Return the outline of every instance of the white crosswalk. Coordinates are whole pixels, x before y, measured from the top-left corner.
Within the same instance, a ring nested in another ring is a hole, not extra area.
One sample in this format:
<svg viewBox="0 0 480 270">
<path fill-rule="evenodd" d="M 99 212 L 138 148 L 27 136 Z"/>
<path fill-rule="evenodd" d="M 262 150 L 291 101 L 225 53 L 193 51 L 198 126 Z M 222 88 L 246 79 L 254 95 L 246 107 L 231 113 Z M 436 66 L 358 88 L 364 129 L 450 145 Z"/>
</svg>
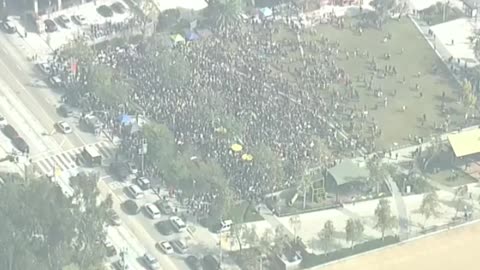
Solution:
<svg viewBox="0 0 480 270">
<path fill-rule="evenodd" d="M 78 158 L 81 157 L 81 153 L 84 146 L 75 148 L 53 155 L 45 157 L 35 158 L 31 161 L 37 168 L 39 173 L 46 175 L 58 174 L 64 171 L 67 171 L 79 167 L 77 163 Z M 115 154 L 115 146 L 109 142 L 103 141 L 90 145 L 97 149 L 104 159 L 107 159 L 111 157 Z"/>
</svg>

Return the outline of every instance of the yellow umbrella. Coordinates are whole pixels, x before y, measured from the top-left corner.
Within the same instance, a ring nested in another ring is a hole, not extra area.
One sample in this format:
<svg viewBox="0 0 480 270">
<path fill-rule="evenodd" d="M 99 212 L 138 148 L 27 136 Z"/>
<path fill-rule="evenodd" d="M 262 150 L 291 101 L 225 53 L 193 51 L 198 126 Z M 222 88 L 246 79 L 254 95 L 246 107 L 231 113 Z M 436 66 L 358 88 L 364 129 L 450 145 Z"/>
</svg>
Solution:
<svg viewBox="0 0 480 270">
<path fill-rule="evenodd" d="M 247 161 L 251 161 L 253 160 L 253 156 L 249 154 L 243 154 L 241 158 L 243 159 L 241 160 Z"/>
<path fill-rule="evenodd" d="M 243 146 L 239 144 L 233 144 L 232 143 L 231 148 L 234 152 L 239 152 L 243 150 Z"/>
</svg>

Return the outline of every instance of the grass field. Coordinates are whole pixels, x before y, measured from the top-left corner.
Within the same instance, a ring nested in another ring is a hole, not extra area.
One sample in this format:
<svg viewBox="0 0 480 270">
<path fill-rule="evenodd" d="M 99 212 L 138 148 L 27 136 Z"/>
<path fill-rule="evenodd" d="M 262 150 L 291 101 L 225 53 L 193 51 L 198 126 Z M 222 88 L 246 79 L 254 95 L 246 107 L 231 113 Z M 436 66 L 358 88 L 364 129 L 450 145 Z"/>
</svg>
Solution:
<svg viewBox="0 0 480 270">
<path fill-rule="evenodd" d="M 301 38 L 306 41 L 319 41 L 322 36 L 328 38 L 330 42 L 340 42 L 339 51 L 336 61 L 339 66 L 343 68 L 353 82 L 353 89 L 357 90 L 360 96 L 358 100 L 349 100 L 347 106 L 351 108 L 362 108 L 366 106 L 369 112 L 367 120 L 369 124 L 361 132 L 368 132 L 373 118 L 383 133 L 376 140 L 377 147 L 387 149 L 395 145 L 403 145 L 411 143 L 408 140 L 409 135 L 415 136 L 428 137 L 434 133 L 434 122 L 438 125 L 443 123 L 449 113 L 451 121 L 450 130 L 463 124 L 464 110 L 459 102 L 460 88 L 446 68 L 409 19 L 404 18 L 399 21 L 391 20 L 384 25 L 382 30 L 370 29 L 364 29 L 362 34 L 349 29 L 350 22 L 355 22 L 355 18 L 345 22 L 345 29 L 341 30 L 329 25 L 319 25 L 315 27 L 316 33 L 304 33 Z M 287 39 L 296 40 L 295 33 L 280 28 L 280 32 L 272 39 L 277 40 Z M 398 75 L 383 77 L 383 71 L 386 65 L 395 66 Z M 369 91 L 363 77 L 368 81 L 372 78 L 372 89 L 380 89 L 383 93 L 383 97 L 376 97 L 371 89 Z M 445 114 L 441 113 L 440 109 L 443 91 L 448 109 Z M 332 90 L 318 90 L 320 95 L 329 98 L 332 94 Z M 294 58 L 300 58 L 300 51 L 291 51 L 289 57 Z M 302 68 L 301 61 L 297 61 L 289 66 Z M 371 63 L 373 57 L 377 66 L 377 72 L 374 72 Z M 385 43 L 384 40 L 388 33 L 392 33 L 392 38 Z M 363 56 L 352 57 L 355 49 Z M 338 84 L 335 88 L 339 91 L 346 91 Z M 427 120 L 423 125 L 421 124 L 424 113 Z M 388 97 L 388 104 L 385 108 L 384 97 Z M 305 51 L 305 55 L 313 55 L 316 53 Z M 385 59 L 386 53 L 390 54 L 390 59 Z M 286 77 L 295 78 L 294 73 Z M 406 111 L 402 110 L 402 106 L 406 106 Z M 357 127 L 353 132 L 360 132 Z M 347 51 L 350 56 L 347 60 Z"/>
</svg>

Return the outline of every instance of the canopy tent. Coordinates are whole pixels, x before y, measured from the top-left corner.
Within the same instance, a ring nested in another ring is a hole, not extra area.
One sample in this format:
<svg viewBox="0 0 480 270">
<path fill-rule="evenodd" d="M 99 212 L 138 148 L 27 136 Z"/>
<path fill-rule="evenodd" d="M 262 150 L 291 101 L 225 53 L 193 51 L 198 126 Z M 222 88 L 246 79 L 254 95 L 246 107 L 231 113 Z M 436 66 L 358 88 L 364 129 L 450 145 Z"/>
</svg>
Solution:
<svg viewBox="0 0 480 270">
<path fill-rule="evenodd" d="M 480 128 L 471 130 L 455 134 L 448 135 L 448 140 L 454 152 L 456 157 L 462 157 L 474 154 L 480 153 Z"/>
<path fill-rule="evenodd" d="M 273 13 L 272 9 L 268 8 L 269 7 L 265 7 L 263 8 L 262 8 L 259 10 L 261 15 L 264 17 L 269 17 L 273 15 Z"/>
<path fill-rule="evenodd" d="M 344 160 L 337 165 L 329 169 L 328 172 L 331 175 L 338 186 L 352 182 L 367 182 L 370 174 L 369 171 L 366 167 L 361 167 L 355 163 L 351 160 Z"/>
<path fill-rule="evenodd" d="M 241 158 L 243 159 L 241 160 L 247 161 L 251 161 L 253 160 L 253 156 L 250 154 L 243 154 Z"/>
<path fill-rule="evenodd" d="M 185 40 L 183 36 L 179 34 L 175 34 L 177 35 L 172 35 L 170 36 L 171 40 L 175 43 L 173 44 L 184 43 L 185 43 Z"/>
<path fill-rule="evenodd" d="M 243 146 L 239 144 L 235 144 L 237 143 L 231 145 L 231 150 L 233 150 L 235 152 L 239 152 L 243 150 Z"/>
<path fill-rule="evenodd" d="M 194 41 L 200 39 L 200 36 L 194 32 L 192 31 L 188 31 L 186 34 L 185 39 L 186 37 L 186 40 L 190 41 Z"/>
<path fill-rule="evenodd" d="M 133 120 L 129 115 L 123 114 L 125 115 L 121 115 L 118 117 L 118 121 L 122 124 L 129 124 L 133 122 Z"/>
</svg>

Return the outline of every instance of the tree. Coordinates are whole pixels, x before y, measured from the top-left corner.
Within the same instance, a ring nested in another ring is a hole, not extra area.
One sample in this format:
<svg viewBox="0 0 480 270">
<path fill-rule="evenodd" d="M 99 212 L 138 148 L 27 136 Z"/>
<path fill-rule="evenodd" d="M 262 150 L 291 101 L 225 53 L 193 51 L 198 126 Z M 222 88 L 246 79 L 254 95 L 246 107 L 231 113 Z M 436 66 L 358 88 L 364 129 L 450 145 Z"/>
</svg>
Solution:
<svg viewBox="0 0 480 270">
<path fill-rule="evenodd" d="M 472 86 L 471 82 L 469 80 L 465 79 L 463 83 L 463 95 L 462 99 L 464 104 L 467 109 L 467 113 L 469 113 L 474 112 L 477 102 L 477 97 L 474 92 Z"/>
<path fill-rule="evenodd" d="M 455 191 L 454 196 L 452 200 L 456 207 L 455 217 L 456 218 L 460 210 L 465 210 L 468 206 L 466 201 L 465 200 L 468 193 L 468 186 L 466 185 L 458 187 Z"/>
<path fill-rule="evenodd" d="M 243 240 L 242 236 L 247 227 L 246 226 L 244 223 L 234 223 L 230 228 L 230 237 L 233 238 L 239 247 L 239 251 L 242 252 L 243 250 Z"/>
<path fill-rule="evenodd" d="M 323 248 L 326 254 L 328 254 L 331 249 L 333 244 L 334 244 L 334 237 L 335 229 L 332 221 L 331 220 L 327 220 L 324 224 L 324 225 L 323 229 L 319 232 L 319 237 L 322 243 Z"/>
<path fill-rule="evenodd" d="M 175 139 L 173 133 L 165 125 L 156 123 L 152 123 L 143 126 L 143 130 L 144 136 L 147 141 L 148 146 L 148 150 L 146 156 L 149 163 L 155 167 L 160 169 L 160 171 L 166 171 L 169 169 L 173 159 L 176 157 L 176 148 Z"/>
<path fill-rule="evenodd" d="M 297 239 L 297 234 L 298 232 L 301 228 L 301 221 L 299 216 L 300 215 L 290 216 L 289 221 L 290 227 L 291 227 L 294 233 L 294 240 L 296 243 Z"/>
<path fill-rule="evenodd" d="M 254 225 L 250 225 L 252 226 L 246 226 L 242 233 L 242 239 L 246 245 L 248 245 L 249 248 L 256 247 L 258 244 L 259 238 L 256 232 L 256 226 Z"/>
<path fill-rule="evenodd" d="M 351 248 L 353 248 L 355 243 L 357 242 L 362 238 L 364 230 L 364 227 L 360 219 L 353 219 L 351 218 L 347 220 L 347 221 L 345 229 L 346 235 L 346 241 L 351 243 Z"/>
<path fill-rule="evenodd" d="M 288 244 L 289 240 L 288 235 L 285 229 L 282 225 L 278 225 L 275 229 L 273 240 L 272 252 L 277 255 L 283 253 Z"/>
<path fill-rule="evenodd" d="M 385 183 L 386 178 L 389 177 L 389 171 L 386 165 L 382 163 L 381 159 L 377 157 L 372 157 L 374 158 L 370 158 L 367 162 L 367 168 L 369 171 L 369 179 L 371 184 L 375 189 L 375 193 L 379 194 L 381 185 Z"/>
<path fill-rule="evenodd" d="M 396 0 L 373 0 L 370 4 L 375 8 L 376 12 L 381 18 L 382 22 L 385 19 L 388 14 L 389 11 L 393 9 L 396 5 Z"/>
<path fill-rule="evenodd" d="M 63 49 L 60 53 L 61 56 L 67 59 L 73 59 L 81 65 L 86 65 L 90 66 L 95 57 L 95 52 L 91 46 L 90 46 L 85 38 L 78 38 L 68 43 Z"/>
<path fill-rule="evenodd" d="M 221 29 L 227 29 L 238 21 L 243 8 L 244 4 L 241 0 L 209 0 L 207 2 L 208 6 L 206 11 L 208 15 L 210 15 L 213 20 L 214 24 Z"/>
<path fill-rule="evenodd" d="M 262 255 L 266 255 L 272 250 L 272 246 L 274 234 L 272 230 L 269 228 L 267 229 L 266 229 L 262 235 L 259 240 L 259 249 L 262 254 Z"/>
<path fill-rule="evenodd" d="M 97 65 L 92 67 L 89 73 L 88 86 L 93 93 L 105 104 L 112 106 L 117 106 L 124 103 L 128 100 L 131 89 L 130 82 L 125 79 L 126 77 L 116 70 L 109 66 L 105 65 Z"/>
<path fill-rule="evenodd" d="M 385 199 L 380 199 L 374 213 L 377 219 L 377 221 L 375 227 L 376 229 L 380 230 L 380 231 L 382 235 L 382 240 L 384 240 L 385 234 L 386 231 L 391 229 L 394 228 L 396 220 L 395 216 L 393 216 L 391 212 L 390 201 L 389 201 Z"/>
<path fill-rule="evenodd" d="M 438 216 L 438 209 L 440 206 L 439 199 L 437 193 L 434 191 L 432 192 L 424 195 L 419 210 L 421 214 L 425 217 L 425 221 L 424 226 L 429 218 Z"/>
<path fill-rule="evenodd" d="M 106 220 L 95 214 L 105 212 L 103 202 L 96 204 L 85 203 L 82 211 L 73 199 L 65 197 L 59 186 L 49 181 L 37 179 L 26 183 L 14 182 L 7 182 L 0 189 L 0 251 L 0 269 L 11 270 L 34 270 L 71 269 L 74 265 L 81 269 L 92 270 L 102 266 L 104 257 L 104 246 L 98 241 L 105 238 L 105 226 Z M 81 194 L 82 199 L 94 195 Z M 97 190 L 93 188 L 92 193 L 97 195 Z M 84 241 L 87 239 L 95 239 L 95 241 Z"/>
</svg>

